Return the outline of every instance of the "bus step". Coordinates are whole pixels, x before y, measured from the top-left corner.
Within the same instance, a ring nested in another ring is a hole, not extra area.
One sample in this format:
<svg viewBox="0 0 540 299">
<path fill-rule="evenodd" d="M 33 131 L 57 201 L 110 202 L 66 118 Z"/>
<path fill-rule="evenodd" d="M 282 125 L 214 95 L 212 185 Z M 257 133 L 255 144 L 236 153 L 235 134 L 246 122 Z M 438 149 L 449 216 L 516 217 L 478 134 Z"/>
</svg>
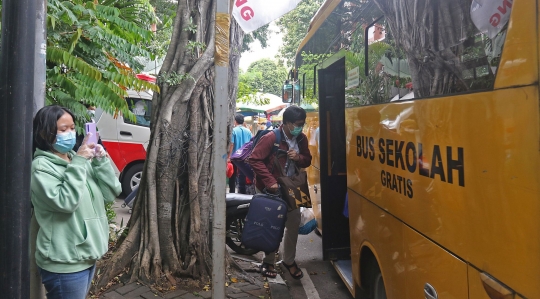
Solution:
<svg viewBox="0 0 540 299">
<path fill-rule="evenodd" d="M 350 260 L 334 260 L 336 261 L 331 261 L 333 265 L 337 272 L 345 283 L 352 295 L 353 293 L 353 287 L 352 266 L 352 261 Z"/>
</svg>

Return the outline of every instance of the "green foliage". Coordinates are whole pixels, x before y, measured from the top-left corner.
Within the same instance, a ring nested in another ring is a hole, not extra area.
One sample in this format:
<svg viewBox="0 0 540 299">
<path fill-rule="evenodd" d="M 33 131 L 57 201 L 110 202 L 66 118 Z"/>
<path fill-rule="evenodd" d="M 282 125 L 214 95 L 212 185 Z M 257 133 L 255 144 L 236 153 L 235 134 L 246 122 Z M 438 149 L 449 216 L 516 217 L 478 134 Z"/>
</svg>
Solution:
<svg viewBox="0 0 540 299">
<path fill-rule="evenodd" d="M 267 47 L 267 41 L 270 33 L 269 26 L 270 25 L 265 25 L 250 33 L 244 35 L 244 37 L 242 47 L 242 53 L 247 52 L 251 50 L 250 45 L 255 41 L 259 41 L 263 49 Z"/>
<path fill-rule="evenodd" d="M 193 19 L 194 18 L 190 17 L 190 24 L 183 30 L 188 31 L 192 33 L 193 34 L 195 34 L 197 31 L 197 26 L 193 23 Z"/>
<path fill-rule="evenodd" d="M 303 63 L 298 69 L 299 78 L 303 78 L 303 74 L 306 74 L 305 78 L 305 82 L 302 83 L 305 85 L 305 92 L 302 99 L 302 103 L 311 104 L 318 103 L 317 95 L 313 93 L 315 90 L 313 81 L 315 76 L 314 73 L 314 67 L 332 55 L 330 54 L 315 54 L 303 52 L 301 54 L 303 61 Z"/>
<path fill-rule="evenodd" d="M 188 41 L 188 43 L 186 47 L 188 51 L 189 51 L 191 55 L 194 55 L 199 52 L 204 50 L 206 47 L 206 45 L 204 43 L 200 42 Z"/>
<path fill-rule="evenodd" d="M 360 84 L 354 89 L 347 90 L 347 94 L 353 94 L 360 95 L 360 97 L 348 97 L 349 103 L 356 105 L 365 105 L 377 103 L 385 103 L 390 97 L 390 83 L 394 78 L 382 71 L 379 71 L 380 67 L 380 62 L 387 52 L 391 50 L 391 46 L 384 42 L 378 42 L 370 45 L 368 53 L 368 66 L 369 72 L 368 76 L 363 72 L 359 72 Z M 364 68 L 366 59 L 363 49 L 362 51 L 356 52 L 346 52 L 347 69 L 351 69 L 355 67 Z"/>
<path fill-rule="evenodd" d="M 106 213 L 108 221 L 109 224 L 116 223 L 115 219 L 116 217 L 116 213 L 113 208 L 114 203 L 106 203 L 105 205 Z"/>
<path fill-rule="evenodd" d="M 148 82 L 137 79 L 134 74 L 141 71 L 143 66 L 141 62 L 144 59 L 152 59 L 153 55 L 140 46 L 152 38 L 152 33 L 144 28 L 157 20 L 148 0 L 105 0 L 97 2 L 85 2 L 81 0 L 62 1 L 58 0 L 49 0 L 47 10 L 47 37 L 46 104 L 58 104 L 70 108 L 75 114 L 79 132 L 88 118 L 84 104 L 88 104 L 100 107 L 110 113 L 121 112 L 126 116 L 134 119 L 134 115 L 130 112 L 124 99 L 127 94 L 125 89 L 145 90 L 149 89 L 157 91 L 157 86 Z"/>
<path fill-rule="evenodd" d="M 176 9 L 177 5 L 176 1 L 164 0 L 150 0 L 151 5 L 155 8 L 155 13 L 159 22 L 156 23 L 156 31 L 151 40 L 147 44 L 148 51 L 152 53 L 157 57 L 164 57 L 166 53 L 170 43 L 172 35 L 173 23 L 176 13 Z M 192 25 L 188 28 L 184 30 L 197 30 L 196 25 Z"/>
<path fill-rule="evenodd" d="M 168 73 L 161 73 L 159 77 L 159 82 L 163 82 L 168 84 L 169 85 L 174 86 L 178 85 L 182 82 L 187 79 L 189 79 L 196 80 L 189 74 L 180 74 L 175 72 L 172 72 Z"/>
<path fill-rule="evenodd" d="M 260 92 L 265 93 L 270 93 L 281 97 L 281 91 L 283 83 L 287 77 L 287 73 L 286 69 L 270 59 L 265 58 L 254 62 L 249 66 L 247 72 L 239 74 L 239 82 L 246 85 L 245 91 L 244 89 L 240 95 L 240 85 L 239 88 L 239 93 L 238 97 L 244 96 L 248 93 Z"/>
<path fill-rule="evenodd" d="M 311 20 L 324 1 L 322 0 L 302 0 L 296 8 L 282 17 L 276 22 L 284 36 L 283 37 L 283 45 L 280 47 L 279 52 L 280 57 L 285 61 L 288 66 L 294 66 L 294 60 L 298 47 L 306 34 Z"/>
</svg>

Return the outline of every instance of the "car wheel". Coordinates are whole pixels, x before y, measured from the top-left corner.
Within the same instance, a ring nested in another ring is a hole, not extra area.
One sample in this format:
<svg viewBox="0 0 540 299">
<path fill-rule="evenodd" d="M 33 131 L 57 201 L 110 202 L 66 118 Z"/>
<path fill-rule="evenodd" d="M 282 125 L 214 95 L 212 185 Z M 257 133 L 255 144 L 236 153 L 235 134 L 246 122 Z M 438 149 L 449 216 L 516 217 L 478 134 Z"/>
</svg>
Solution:
<svg viewBox="0 0 540 299">
<path fill-rule="evenodd" d="M 139 163 L 132 166 L 126 171 L 122 178 L 122 191 L 125 196 L 129 195 L 136 186 L 138 186 L 141 180 L 142 173 L 143 169 L 143 163 Z"/>
</svg>

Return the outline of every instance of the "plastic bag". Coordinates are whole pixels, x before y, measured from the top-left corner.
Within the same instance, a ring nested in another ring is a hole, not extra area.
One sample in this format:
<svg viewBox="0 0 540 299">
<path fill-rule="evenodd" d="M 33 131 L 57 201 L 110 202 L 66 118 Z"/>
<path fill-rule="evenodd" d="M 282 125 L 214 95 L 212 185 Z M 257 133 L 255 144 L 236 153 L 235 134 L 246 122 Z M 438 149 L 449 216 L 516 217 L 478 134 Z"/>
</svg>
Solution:
<svg viewBox="0 0 540 299">
<path fill-rule="evenodd" d="M 227 165 L 226 174 L 227 178 L 231 178 L 234 172 L 234 170 L 233 166 L 231 162 L 228 162 Z"/>
<path fill-rule="evenodd" d="M 300 209 L 301 215 L 301 219 L 300 223 L 299 234 L 304 235 L 306 235 L 312 232 L 317 226 L 317 222 L 313 213 L 312 208 L 307 208 L 301 207 Z"/>
</svg>

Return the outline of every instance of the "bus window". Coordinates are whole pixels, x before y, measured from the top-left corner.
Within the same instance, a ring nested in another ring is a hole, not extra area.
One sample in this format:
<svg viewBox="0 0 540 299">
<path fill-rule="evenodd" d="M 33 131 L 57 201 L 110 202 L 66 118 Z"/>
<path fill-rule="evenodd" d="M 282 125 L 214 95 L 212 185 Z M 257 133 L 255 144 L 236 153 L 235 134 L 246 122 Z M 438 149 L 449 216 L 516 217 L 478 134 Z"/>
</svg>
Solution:
<svg viewBox="0 0 540 299">
<path fill-rule="evenodd" d="M 430 97 L 489 90 L 493 88 L 496 74 L 506 34 L 507 25 L 501 26 L 500 31 L 487 33 L 476 26 L 468 8 L 447 10 L 453 15 L 440 19 L 440 24 L 424 24 L 419 15 L 408 26 L 384 17 L 397 15 L 393 7 L 382 5 L 380 11 L 376 10 L 370 11 L 371 15 L 364 16 L 363 20 L 379 20 L 367 27 L 366 21 L 359 23 L 351 36 L 350 53 L 347 54 L 347 70 L 356 76 L 355 71 L 359 71 L 358 77 L 348 78 L 348 106 L 359 106 Z M 443 33 L 431 35 L 424 30 L 419 30 L 419 26 L 435 26 L 431 30 Z M 425 10 L 423 18 L 431 18 L 437 8 Z M 447 23 L 457 19 L 462 22 Z M 454 4 L 444 2 L 441 6 Z"/>
</svg>

